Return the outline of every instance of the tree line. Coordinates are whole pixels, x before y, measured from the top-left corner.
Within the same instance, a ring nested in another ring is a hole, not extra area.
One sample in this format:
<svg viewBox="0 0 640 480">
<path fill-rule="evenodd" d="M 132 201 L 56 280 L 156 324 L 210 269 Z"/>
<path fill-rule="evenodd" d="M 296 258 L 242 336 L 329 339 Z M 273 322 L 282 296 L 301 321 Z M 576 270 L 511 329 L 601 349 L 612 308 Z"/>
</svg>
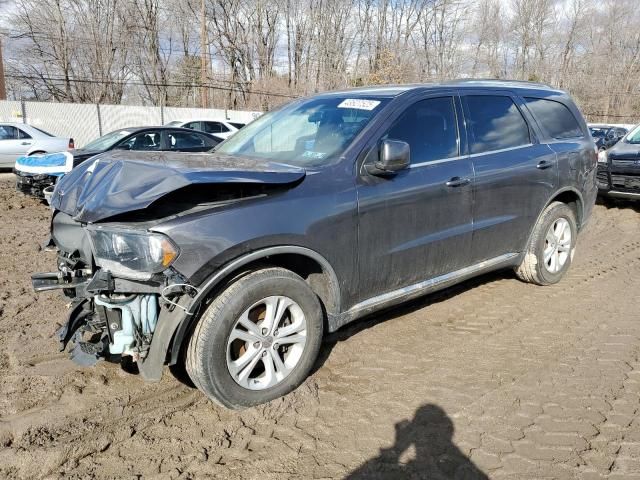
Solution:
<svg viewBox="0 0 640 480">
<path fill-rule="evenodd" d="M 636 122 L 640 99 L 640 13 L 636 0 L 141 0 L 17 0 L 6 33 L 11 51 L 5 68 L 9 95 L 15 97 L 68 102 L 133 103 L 172 106 L 211 106 L 242 109 L 268 109 L 291 98 L 331 89 L 374 84 L 442 81 L 459 77 L 517 79 L 543 82 L 569 91 L 592 121 Z"/>
</svg>

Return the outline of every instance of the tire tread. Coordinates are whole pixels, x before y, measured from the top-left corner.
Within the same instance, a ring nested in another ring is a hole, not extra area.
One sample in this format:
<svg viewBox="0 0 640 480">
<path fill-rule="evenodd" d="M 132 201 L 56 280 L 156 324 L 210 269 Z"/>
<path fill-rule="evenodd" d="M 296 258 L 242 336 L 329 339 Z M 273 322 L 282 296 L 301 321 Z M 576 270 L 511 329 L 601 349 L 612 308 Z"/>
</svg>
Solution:
<svg viewBox="0 0 640 480">
<path fill-rule="evenodd" d="M 185 363 L 186 370 L 194 385 L 216 403 L 224 407 L 232 409 L 242 408 L 247 405 L 233 403 L 221 392 L 215 382 L 206 381 L 206 367 L 207 359 L 205 353 L 206 340 L 210 337 L 209 330 L 216 327 L 216 320 L 223 315 L 223 311 L 231 299 L 239 294 L 250 285 L 279 278 L 285 277 L 305 283 L 301 277 L 287 269 L 276 267 L 271 267 L 249 273 L 239 278 L 216 296 L 198 321 L 192 333 L 187 349 Z"/>
<path fill-rule="evenodd" d="M 521 262 L 514 270 L 518 278 L 524 282 L 544 286 L 551 284 L 548 280 L 544 279 L 539 270 L 539 261 L 536 252 L 536 248 L 542 236 L 547 235 L 544 227 L 549 217 L 555 215 L 556 210 L 561 209 L 568 209 L 567 213 L 571 216 L 571 220 L 575 223 L 575 215 L 572 209 L 566 204 L 562 202 L 556 201 L 547 206 L 535 226 Z"/>
</svg>

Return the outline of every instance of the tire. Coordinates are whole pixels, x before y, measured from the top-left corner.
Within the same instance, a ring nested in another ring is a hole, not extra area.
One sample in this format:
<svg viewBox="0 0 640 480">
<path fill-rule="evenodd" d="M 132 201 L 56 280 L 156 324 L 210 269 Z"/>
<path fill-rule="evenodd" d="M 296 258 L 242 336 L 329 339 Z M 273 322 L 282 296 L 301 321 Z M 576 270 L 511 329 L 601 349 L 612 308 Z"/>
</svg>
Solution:
<svg viewBox="0 0 640 480">
<path fill-rule="evenodd" d="M 229 286 L 214 299 L 195 326 L 186 353 L 186 369 L 194 385 L 213 401 L 227 408 L 236 409 L 262 404 L 287 394 L 296 388 L 306 379 L 318 356 L 323 334 L 323 312 L 318 298 L 301 277 L 288 270 L 280 268 L 268 268 L 244 275 Z M 274 327 L 265 328 L 269 317 L 268 311 L 282 312 Z M 237 367 L 248 358 L 253 358 L 242 368 Z M 286 342 L 295 338 L 298 343 Z M 251 320 L 251 331 L 246 325 Z M 280 360 L 280 371 L 275 354 Z M 268 363 L 272 367 L 268 376 Z M 267 304 L 272 305 L 269 311 Z"/>
<path fill-rule="evenodd" d="M 576 217 L 573 209 L 563 202 L 553 202 L 546 208 L 535 226 L 521 264 L 515 269 L 517 276 L 523 281 L 543 286 L 557 283 L 564 275 L 570 266 L 574 255 L 577 236 L 577 228 Z M 566 234 L 558 241 L 557 237 L 551 244 L 548 239 L 555 235 L 550 229 L 554 228 L 554 232 L 559 232 L 563 224 L 570 233 L 570 237 L 567 241 Z M 551 254 L 548 261 L 545 261 L 545 250 L 553 252 L 554 245 L 559 246 L 556 250 L 558 256 L 554 258 L 555 254 Z"/>
</svg>

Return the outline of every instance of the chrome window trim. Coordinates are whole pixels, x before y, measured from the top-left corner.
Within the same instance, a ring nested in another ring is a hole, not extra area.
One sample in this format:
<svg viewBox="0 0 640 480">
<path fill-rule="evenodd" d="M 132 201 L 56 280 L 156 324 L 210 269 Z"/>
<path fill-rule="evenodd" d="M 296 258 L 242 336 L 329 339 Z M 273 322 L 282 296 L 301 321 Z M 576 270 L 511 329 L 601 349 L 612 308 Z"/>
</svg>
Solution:
<svg viewBox="0 0 640 480">
<path fill-rule="evenodd" d="M 469 157 L 467 156 L 457 156 L 455 157 L 432 160 L 422 162 L 414 164 L 410 164 L 409 168 L 417 168 L 419 167 L 431 165 L 445 163 L 449 162 L 464 159 Z"/>
<path fill-rule="evenodd" d="M 516 150 L 530 147 L 536 145 L 536 144 L 530 142 L 530 143 L 513 147 L 510 147 L 502 149 L 493 150 L 477 153 L 470 154 L 469 157 L 473 158 L 476 157 L 484 155 L 500 153 Z"/>
</svg>

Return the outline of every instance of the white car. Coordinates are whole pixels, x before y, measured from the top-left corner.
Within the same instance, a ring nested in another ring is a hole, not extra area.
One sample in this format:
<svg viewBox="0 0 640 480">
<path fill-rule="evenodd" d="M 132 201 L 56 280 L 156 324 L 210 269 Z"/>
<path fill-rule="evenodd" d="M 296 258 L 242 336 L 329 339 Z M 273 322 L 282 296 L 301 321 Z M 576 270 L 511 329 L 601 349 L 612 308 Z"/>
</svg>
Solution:
<svg viewBox="0 0 640 480">
<path fill-rule="evenodd" d="M 13 167 L 16 161 L 19 157 L 37 154 L 52 153 L 65 151 L 74 148 L 74 139 L 67 137 L 56 137 L 44 131 L 30 125 L 19 123 L 0 123 L 0 168 Z"/>
<path fill-rule="evenodd" d="M 178 120 L 167 123 L 166 126 L 181 127 L 201 131 L 215 135 L 217 137 L 225 139 L 232 135 L 246 125 L 244 123 L 232 122 L 225 120 L 218 120 L 204 119 L 202 120 L 185 120 L 187 121 Z"/>
</svg>

